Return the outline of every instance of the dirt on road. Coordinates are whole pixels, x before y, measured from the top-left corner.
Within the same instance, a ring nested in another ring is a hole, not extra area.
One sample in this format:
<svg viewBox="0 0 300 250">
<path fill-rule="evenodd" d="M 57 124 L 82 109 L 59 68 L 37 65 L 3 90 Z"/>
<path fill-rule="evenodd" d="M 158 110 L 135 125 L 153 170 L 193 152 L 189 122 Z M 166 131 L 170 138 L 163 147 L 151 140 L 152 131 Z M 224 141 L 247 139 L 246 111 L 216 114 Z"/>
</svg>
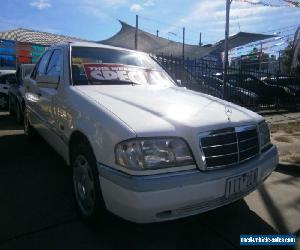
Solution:
<svg viewBox="0 0 300 250">
<path fill-rule="evenodd" d="M 299 170 L 300 168 L 300 122 L 288 122 L 290 123 L 286 123 L 272 124 L 270 125 L 271 133 L 271 137 L 272 143 L 276 145 L 278 148 L 279 155 L 280 159 L 280 162 L 285 163 L 293 164 L 295 165 L 299 165 Z"/>
</svg>

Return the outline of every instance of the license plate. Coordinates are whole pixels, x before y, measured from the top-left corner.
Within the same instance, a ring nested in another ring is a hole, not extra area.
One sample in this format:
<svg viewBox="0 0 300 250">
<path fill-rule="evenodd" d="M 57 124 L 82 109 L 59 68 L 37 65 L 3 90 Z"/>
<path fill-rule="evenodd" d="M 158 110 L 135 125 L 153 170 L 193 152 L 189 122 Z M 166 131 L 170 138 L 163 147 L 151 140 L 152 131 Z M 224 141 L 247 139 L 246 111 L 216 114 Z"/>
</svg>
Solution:
<svg viewBox="0 0 300 250">
<path fill-rule="evenodd" d="M 241 175 L 237 176 L 227 179 L 226 186 L 226 198 L 230 198 L 239 194 L 241 194 L 248 191 L 257 185 L 257 169 L 254 170 L 250 171 Z"/>
</svg>

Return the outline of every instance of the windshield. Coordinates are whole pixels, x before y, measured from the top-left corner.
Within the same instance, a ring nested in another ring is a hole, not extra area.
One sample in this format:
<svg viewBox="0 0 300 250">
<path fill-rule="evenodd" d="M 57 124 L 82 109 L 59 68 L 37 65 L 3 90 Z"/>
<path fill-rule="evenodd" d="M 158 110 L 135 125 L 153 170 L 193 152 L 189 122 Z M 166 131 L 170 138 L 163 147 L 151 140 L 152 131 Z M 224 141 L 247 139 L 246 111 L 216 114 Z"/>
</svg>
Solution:
<svg viewBox="0 0 300 250">
<path fill-rule="evenodd" d="M 149 56 L 144 54 L 127 51 L 102 48 L 82 47 L 72 47 L 71 63 L 72 67 L 72 79 L 74 85 L 100 85 L 133 84 L 150 85 L 171 86 L 175 85 L 169 75 Z"/>
</svg>

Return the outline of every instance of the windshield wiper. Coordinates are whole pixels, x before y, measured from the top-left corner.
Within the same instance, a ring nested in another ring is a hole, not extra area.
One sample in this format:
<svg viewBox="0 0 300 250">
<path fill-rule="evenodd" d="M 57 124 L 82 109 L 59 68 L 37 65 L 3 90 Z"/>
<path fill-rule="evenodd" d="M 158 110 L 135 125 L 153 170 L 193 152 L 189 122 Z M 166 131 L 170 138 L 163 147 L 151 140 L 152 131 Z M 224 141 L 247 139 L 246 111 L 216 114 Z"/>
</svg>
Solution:
<svg viewBox="0 0 300 250">
<path fill-rule="evenodd" d="M 99 84 L 110 85 L 141 85 L 135 82 L 123 80 L 113 79 L 115 80 L 106 80 L 92 81 L 92 85 L 94 81 L 96 85 L 98 82 Z"/>
</svg>

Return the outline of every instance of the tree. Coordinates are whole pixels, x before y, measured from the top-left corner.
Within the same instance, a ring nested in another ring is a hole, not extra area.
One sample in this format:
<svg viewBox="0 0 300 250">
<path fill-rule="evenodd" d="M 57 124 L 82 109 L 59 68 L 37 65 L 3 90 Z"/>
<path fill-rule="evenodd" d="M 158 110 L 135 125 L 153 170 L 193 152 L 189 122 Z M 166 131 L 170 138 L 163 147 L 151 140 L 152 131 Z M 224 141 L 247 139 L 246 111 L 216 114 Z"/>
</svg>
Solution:
<svg viewBox="0 0 300 250">
<path fill-rule="evenodd" d="M 287 47 L 283 50 L 282 49 L 280 58 L 281 68 L 281 72 L 287 74 L 289 74 L 291 70 L 291 66 L 293 57 L 294 50 L 293 46 L 293 42 L 292 41 L 288 43 Z"/>
</svg>

